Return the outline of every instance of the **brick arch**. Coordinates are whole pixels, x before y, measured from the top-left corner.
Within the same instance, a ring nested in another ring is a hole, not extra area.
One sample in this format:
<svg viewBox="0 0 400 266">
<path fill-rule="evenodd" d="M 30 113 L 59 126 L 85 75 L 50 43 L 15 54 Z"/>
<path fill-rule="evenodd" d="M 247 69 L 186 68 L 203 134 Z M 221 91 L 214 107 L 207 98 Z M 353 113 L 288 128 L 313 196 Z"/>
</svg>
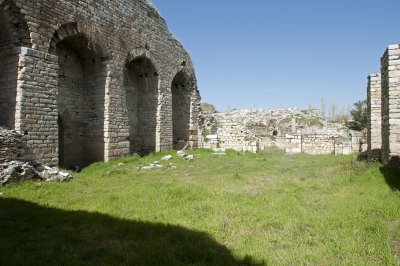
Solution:
<svg viewBox="0 0 400 266">
<path fill-rule="evenodd" d="M 90 35 L 76 22 L 70 22 L 63 24 L 54 32 L 53 36 L 50 41 L 49 48 L 49 53 L 56 54 L 57 44 L 65 40 L 78 36 L 83 36 L 88 42 L 89 49 L 100 56 L 104 60 L 108 59 L 111 53 L 103 49 L 103 48 L 97 41 L 90 37 Z"/>
<path fill-rule="evenodd" d="M 127 56 L 126 63 L 128 64 L 132 62 L 137 59 L 144 58 L 150 61 L 154 67 L 158 75 L 160 74 L 161 69 L 156 58 L 155 57 L 150 51 L 144 48 L 136 48 L 129 52 Z"/>
<path fill-rule="evenodd" d="M 130 153 L 136 153 L 144 155 L 157 149 L 157 122 L 160 82 L 160 68 L 156 59 L 150 51 L 143 48 L 137 48 L 128 53 L 124 69 L 123 85 L 126 97 L 126 110 L 129 132 Z"/>
<path fill-rule="evenodd" d="M 192 123 L 191 118 L 193 111 L 192 107 L 193 95 L 194 91 L 198 89 L 195 85 L 195 80 L 193 72 L 185 66 L 181 65 L 175 69 L 174 74 L 170 80 L 171 93 L 172 99 L 171 105 L 172 109 L 172 129 L 173 143 L 174 149 L 181 149 L 188 145 L 191 138 L 191 129 Z"/>
<path fill-rule="evenodd" d="M 104 59 L 105 53 L 79 26 L 76 22 L 64 24 L 54 33 L 50 45 L 49 52 L 58 56 L 58 71 L 57 102 L 59 114 L 58 120 L 59 138 L 58 142 L 59 146 L 59 162 L 61 166 L 68 168 L 86 166 L 93 162 L 104 160 L 104 148 L 105 92 L 107 73 L 107 69 Z"/>
<path fill-rule="evenodd" d="M 0 17 L 0 25 L 2 25 L 0 31 L 2 30 L 7 32 L 10 42 L 14 44 L 17 47 L 21 46 L 30 47 L 32 46 L 29 28 L 27 23 L 24 17 L 21 13 L 20 8 L 18 8 L 12 0 L 0 0 L 0 8 L 1 12 Z"/>
<path fill-rule="evenodd" d="M 179 74 L 181 74 L 187 77 L 191 82 L 195 84 L 195 76 L 193 68 L 189 67 L 186 65 L 186 61 L 184 61 L 178 66 L 176 66 L 172 68 L 169 72 L 167 79 L 168 84 L 172 84 L 173 81 L 175 77 Z"/>
</svg>

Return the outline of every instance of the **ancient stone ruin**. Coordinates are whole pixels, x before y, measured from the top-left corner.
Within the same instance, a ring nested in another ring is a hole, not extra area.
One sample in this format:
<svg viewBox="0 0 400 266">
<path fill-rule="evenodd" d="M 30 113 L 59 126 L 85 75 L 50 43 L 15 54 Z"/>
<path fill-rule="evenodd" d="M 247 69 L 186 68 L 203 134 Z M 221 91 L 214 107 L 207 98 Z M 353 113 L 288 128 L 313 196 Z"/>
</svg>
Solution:
<svg viewBox="0 0 400 266">
<path fill-rule="evenodd" d="M 369 75 L 368 79 L 367 100 L 367 110 L 368 116 L 367 133 L 368 153 L 368 157 L 372 159 L 372 158 L 379 159 L 381 155 L 381 148 L 382 140 L 381 129 L 382 125 L 381 120 L 381 73 L 376 73 Z"/>
<path fill-rule="evenodd" d="M 293 108 L 289 109 L 267 110 L 258 109 L 246 110 L 233 110 L 223 113 L 219 113 L 215 111 L 209 112 L 202 112 L 199 123 L 201 134 L 199 138 L 199 145 L 206 148 L 217 149 L 232 149 L 240 151 L 246 151 L 255 152 L 269 148 L 276 147 L 290 153 L 327 154 L 349 154 L 365 150 L 364 137 L 361 132 L 353 131 L 344 126 L 340 123 L 332 123 L 321 117 L 319 111 L 314 109 L 302 110 Z"/>
<path fill-rule="evenodd" d="M 63 181 L 67 180 L 71 177 L 68 173 L 60 171 L 58 168 L 46 166 L 39 162 L 31 161 L 27 161 L 20 159 L 23 155 L 24 151 L 24 145 L 22 136 L 15 131 L 5 129 L 0 126 L 0 185 L 5 185 L 16 181 L 37 179 L 45 181 Z"/>
<path fill-rule="evenodd" d="M 172 149 L 175 143 L 188 143 L 192 146 L 197 146 L 199 93 L 197 88 L 195 74 L 190 56 L 168 30 L 166 23 L 156 10 L 145 0 L 127 0 L 115 1 L 103 0 L 59 1 L 37 0 L 33 1 L 17 0 L 0 0 L 0 125 L 23 134 L 22 140 L 24 148 L 22 159 L 41 161 L 51 165 L 60 165 L 66 168 L 84 166 L 96 161 L 108 161 L 124 155 L 136 153 L 141 154 Z"/>
<path fill-rule="evenodd" d="M 381 59 L 381 72 L 369 76 L 367 93 L 368 115 L 368 151 L 370 159 L 379 159 L 391 168 L 400 168 L 400 44 L 388 46 Z"/>
</svg>

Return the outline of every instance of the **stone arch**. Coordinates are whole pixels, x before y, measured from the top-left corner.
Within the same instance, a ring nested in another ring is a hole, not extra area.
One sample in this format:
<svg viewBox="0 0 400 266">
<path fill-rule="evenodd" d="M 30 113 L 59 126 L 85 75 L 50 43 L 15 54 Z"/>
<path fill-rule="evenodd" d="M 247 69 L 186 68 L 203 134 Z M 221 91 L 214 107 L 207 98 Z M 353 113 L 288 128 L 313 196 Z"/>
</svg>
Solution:
<svg viewBox="0 0 400 266">
<path fill-rule="evenodd" d="M 17 93 L 18 65 L 19 55 L 21 46 L 27 47 L 31 47 L 30 35 L 28 26 L 18 7 L 10 0 L 2 1 L 0 0 L 0 81 L 0 125 L 9 128 L 15 128 L 16 97 Z"/>
<path fill-rule="evenodd" d="M 63 25 L 55 32 L 51 42 L 50 52 L 58 56 L 59 69 L 58 82 L 58 94 L 57 99 L 59 114 L 58 122 L 59 134 L 59 162 L 61 166 L 66 168 L 83 167 L 88 165 L 93 162 L 104 160 L 104 123 L 105 101 L 105 88 L 107 72 L 107 67 L 103 60 L 101 49 L 97 49 L 88 37 L 80 31 L 77 23 L 69 23 Z"/>
<path fill-rule="evenodd" d="M 126 60 L 127 64 L 132 62 L 133 61 L 141 58 L 145 58 L 151 62 L 154 67 L 156 73 L 159 75 L 161 70 L 159 66 L 158 62 L 154 55 L 148 50 L 144 48 L 136 48 L 129 52 Z"/>
<path fill-rule="evenodd" d="M 110 52 L 106 50 L 105 51 L 98 41 L 94 40 L 95 39 L 89 36 L 94 34 L 88 34 L 86 29 L 82 28 L 77 22 L 69 22 L 62 25 L 54 32 L 49 44 L 49 53 L 56 54 L 57 44 L 61 42 L 66 39 L 74 37 L 78 35 L 84 36 L 88 41 L 86 45 L 88 46 L 87 49 L 98 55 L 102 60 L 106 60 L 110 58 Z"/>
<path fill-rule="evenodd" d="M 130 153 L 136 153 L 142 155 L 147 154 L 156 150 L 156 137 L 158 105 L 159 91 L 159 69 L 155 59 L 149 51 L 144 49 L 135 49 L 128 54 L 124 70 L 124 80 L 123 84 L 126 95 L 126 107 L 129 131 Z"/>
<path fill-rule="evenodd" d="M 182 61 L 182 63 L 175 67 L 169 72 L 168 77 L 167 79 L 169 84 L 171 84 L 174 78 L 175 78 L 177 74 L 182 73 L 192 80 L 194 79 L 194 71 L 193 69 L 188 67 L 186 61 Z"/>
<path fill-rule="evenodd" d="M 193 83 L 193 79 L 190 72 L 184 67 L 179 69 L 173 78 L 171 83 L 172 105 L 172 125 L 173 141 L 174 149 L 181 149 L 188 144 L 191 134 L 191 126 L 192 104 L 192 96 L 194 88 Z"/>
</svg>

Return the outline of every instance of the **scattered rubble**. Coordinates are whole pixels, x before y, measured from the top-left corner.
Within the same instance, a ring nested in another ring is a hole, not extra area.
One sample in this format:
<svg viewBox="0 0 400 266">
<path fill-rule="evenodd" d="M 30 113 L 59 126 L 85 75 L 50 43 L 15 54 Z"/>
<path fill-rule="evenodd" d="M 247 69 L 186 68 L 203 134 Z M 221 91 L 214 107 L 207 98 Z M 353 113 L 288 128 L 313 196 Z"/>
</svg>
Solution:
<svg viewBox="0 0 400 266">
<path fill-rule="evenodd" d="M 22 135 L 13 130 L 9 130 L 0 127 L 0 185 L 5 185 L 13 182 L 20 181 L 38 179 L 45 181 L 65 181 L 71 178 L 69 174 L 61 171 L 57 168 L 51 167 L 32 161 L 26 161 L 20 159 L 23 153 Z"/>
<path fill-rule="evenodd" d="M 162 160 L 164 161 L 168 161 L 172 159 L 174 157 L 171 155 L 167 155 L 163 157 Z"/>
<path fill-rule="evenodd" d="M 177 151 L 177 155 L 182 158 L 186 160 L 194 160 L 194 155 L 190 155 L 186 154 L 184 150 L 179 150 L 181 151 Z"/>
<path fill-rule="evenodd" d="M 17 161 L 7 161 L 0 164 L 0 184 L 3 185 L 9 184 L 17 181 L 21 181 L 39 179 L 45 181 L 65 181 L 71 178 L 70 173 L 60 171 L 58 168 L 46 166 L 40 163 L 36 163 L 31 161 Z"/>
<path fill-rule="evenodd" d="M 181 150 L 179 150 L 178 152 L 177 150 L 177 155 L 180 157 L 184 157 L 186 155 L 185 151 Z"/>
<path fill-rule="evenodd" d="M 194 160 L 194 155 L 188 155 L 184 156 L 184 159 L 187 160 Z"/>
<path fill-rule="evenodd" d="M 165 167 L 158 161 L 156 161 L 147 166 L 145 166 L 140 169 L 145 170 L 159 169 Z"/>
</svg>

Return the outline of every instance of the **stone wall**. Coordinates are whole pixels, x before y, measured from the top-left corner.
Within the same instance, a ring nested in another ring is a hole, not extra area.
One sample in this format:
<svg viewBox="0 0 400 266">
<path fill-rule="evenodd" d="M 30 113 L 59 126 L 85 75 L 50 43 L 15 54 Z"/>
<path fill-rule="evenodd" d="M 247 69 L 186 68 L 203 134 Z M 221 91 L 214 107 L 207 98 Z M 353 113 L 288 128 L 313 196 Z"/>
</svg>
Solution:
<svg viewBox="0 0 400 266">
<path fill-rule="evenodd" d="M 381 133 L 381 129 L 382 125 L 381 120 L 381 110 L 382 106 L 381 104 L 382 100 L 381 89 L 381 73 L 375 73 L 368 76 L 367 97 L 367 109 L 368 117 L 367 132 L 368 154 L 369 159 L 379 159 L 381 155 L 382 138 Z"/>
<path fill-rule="evenodd" d="M 360 151 L 363 134 L 359 132 L 352 131 L 340 124 L 329 123 L 321 117 L 317 111 L 313 110 L 300 110 L 294 108 L 290 109 L 268 110 L 234 110 L 223 113 L 202 114 L 200 128 L 205 132 L 213 134 L 204 137 L 204 141 L 199 142 L 206 148 L 219 149 L 232 149 L 253 152 L 273 147 L 277 147 L 289 153 L 298 153 L 302 152 L 310 154 L 348 154 Z"/>
<path fill-rule="evenodd" d="M 19 134 L 15 131 L 5 129 L 0 127 L 0 162 L 1 164 L 3 160 L 13 160 L 18 158 L 22 156 L 24 151 L 23 144 L 23 136 Z"/>
<path fill-rule="evenodd" d="M 0 0 L 0 58 L 2 62 L 0 69 L 0 125 L 15 129 L 25 135 L 26 148 L 25 157 L 51 164 L 60 164 L 66 167 L 77 165 L 82 166 L 98 160 L 109 160 L 138 151 L 158 151 L 171 149 L 175 138 L 184 138 L 197 144 L 197 120 L 200 96 L 197 87 L 195 74 L 190 56 L 168 30 L 165 21 L 147 1 L 141 0 L 110 1 L 106 0 L 58 1 L 38 0 L 34 1 L 16 0 Z M 179 88 L 173 91 L 173 83 L 177 83 Z"/>
<path fill-rule="evenodd" d="M 382 161 L 390 167 L 395 168 L 400 167 L 400 45 L 389 45 L 381 59 L 382 107 Z"/>
</svg>

